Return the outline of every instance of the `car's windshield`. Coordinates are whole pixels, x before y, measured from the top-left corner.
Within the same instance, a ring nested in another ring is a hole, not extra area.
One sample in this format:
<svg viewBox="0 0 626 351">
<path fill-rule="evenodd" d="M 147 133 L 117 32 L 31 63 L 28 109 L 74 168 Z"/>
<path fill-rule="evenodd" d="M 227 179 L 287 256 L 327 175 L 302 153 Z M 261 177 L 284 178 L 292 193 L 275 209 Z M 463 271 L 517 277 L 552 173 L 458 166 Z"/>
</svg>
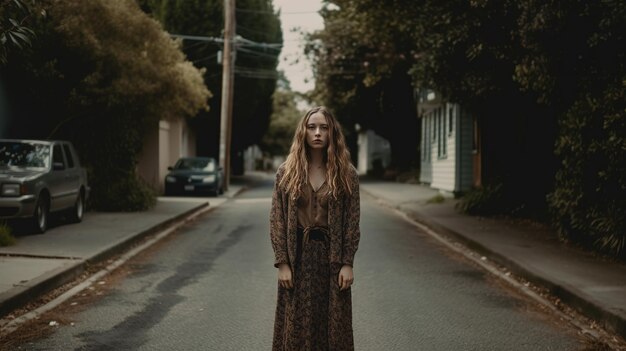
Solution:
<svg viewBox="0 0 626 351">
<path fill-rule="evenodd" d="M 211 159 L 180 159 L 176 164 L 174 168 L 180 170 L 195 170 L 206 171 L 211 172 L 215 170 L 215 162 Z"/>
<path fill-rule="evenodd" d="M 23 168 L 48 168 L 50 163 L 50 146 L 45 144 L 22 142 L 12 142 L 0 141 L 0 167 Z"/>
</svg>

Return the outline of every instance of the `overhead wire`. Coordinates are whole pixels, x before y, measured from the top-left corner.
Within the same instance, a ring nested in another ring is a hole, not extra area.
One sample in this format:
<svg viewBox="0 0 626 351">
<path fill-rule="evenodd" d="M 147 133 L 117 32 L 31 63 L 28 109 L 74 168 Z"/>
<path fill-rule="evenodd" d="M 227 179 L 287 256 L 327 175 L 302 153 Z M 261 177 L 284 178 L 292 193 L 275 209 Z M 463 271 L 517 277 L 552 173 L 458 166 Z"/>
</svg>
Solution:
<svg viewBox="0 0 626 351">
<path fill-rule="evenodd" d="M 282 43 L 269 43 L 253 41 L 238 35 L 233 41 L 236 47 L 236 50 L 246 54 L 254 55 L 263 58 L 277 60 L 283 45 Z M 278 73 L 274 70 L 267 70 L 236 66 L 235 69 L 235 74 L 241 77 L 259 79 L 278 79 Z M 196 40 L 202 42 L 206 42 L 219 44 L 223 44 L 225 40 L 223 38 L 215 37 L 177 34 L 171 32 L 169 36 L 176 38 L 180 38 L 184 40 Z M 262 48 L 266 50 L 276 50 L 276 56 L 269 53 L 260 52 L 245 48 Z M 197 59 L 192 62 L 195 63 L 205 60 L 211 59 L 219 55 L 216 53 L 203 58 Z M 190 45 L 194 46 L 195 44 Z"/>
<path fill-rule="evenodd" d="M 196 63 L 198 62 L 207 60 L 212 59 L 218 56 L 218 54 L 216 53 L 205 57 L 193 60 L 192 63 Z"/>
<path fill-rule="evenodd" d="M 285 12 L 275 13 L 277 12 L 259 10 L 255 10 L 236 8 L 236 12 L 249 13 L 261 14 L 274 15 L 294 15 L 311 14 L 315 14 L 320 12 L 318 11 L 301 11 Z"/>
<path fill-rule="evenodd" d="M 189 44 L 188 45 L 183 47 L 185 50 L 189 50 L 190 49 L 195 48 L 204 44 L 205 45 L 211 44 L 213 43 L 202 41 L 199 41 Z"/>
<path fill-rule="evenodd" d="M 276 60 L 278 59 L 278 55 L 274 55 L 265 53 L 259 52 L 252 50 L 244 48 L 239 48 L 238 47 L 237 52 L 241 52 L 260 57 L 270 59 Z"/>
<path fill-rule="evenodd" d="M 277 79 L 278 75 L 276 71 L 272 70 L 266 70 L 247 67 L 235 66 L 235 74 L 242 76 L 253 78 L 266 79 Z"/>
</svg>

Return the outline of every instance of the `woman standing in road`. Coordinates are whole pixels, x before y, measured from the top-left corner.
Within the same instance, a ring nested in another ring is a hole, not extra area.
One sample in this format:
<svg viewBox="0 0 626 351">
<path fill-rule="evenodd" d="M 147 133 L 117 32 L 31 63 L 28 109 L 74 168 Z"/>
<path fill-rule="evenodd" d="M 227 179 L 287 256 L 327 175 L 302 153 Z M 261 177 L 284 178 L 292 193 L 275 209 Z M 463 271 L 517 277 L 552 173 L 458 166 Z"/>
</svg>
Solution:
<svg viewBox="0 0 626 351">
<path fill-rule="evenodd" d="M 329 350 L 338 351 L 354 349 L 352 328 L 351 287 L 353 280 L 353 261 L 360 237 L 359 221 L 360 211 L 358 174 L 351 163 L 349 154 L 340 125 L 328 110 L 323 107 L 317 107 L 308 111 L 298 125 L 287 160 L 277 170 L 270 216 L 270 235 L 275 257 L 275 265 L 278 269 L 278 293 L 273 342 L 273 351 L 318 350 Z"/>
</svg>

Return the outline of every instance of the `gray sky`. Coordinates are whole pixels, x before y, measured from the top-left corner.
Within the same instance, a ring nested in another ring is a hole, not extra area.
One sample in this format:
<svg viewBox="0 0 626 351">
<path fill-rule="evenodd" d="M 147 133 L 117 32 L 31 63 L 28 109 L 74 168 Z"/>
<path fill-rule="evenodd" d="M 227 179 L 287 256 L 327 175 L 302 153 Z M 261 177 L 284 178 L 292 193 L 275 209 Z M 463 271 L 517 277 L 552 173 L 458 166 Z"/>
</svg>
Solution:
<svg viewBox="0 0 626 351">
<path fill-rule="evenodd" d="M 284 41 L 284 46 L 280 58 L 278 69 L 283 70 L 289 80 L 294 91 L 305 92 L 314 88 L 314 84 L 310 66 L 303 53 L 303 47 L 304 43 L 299 33 L 291 31 L 297 27 L 306 32 L 311 32 L 315 30 L 323 28 L 323 21 L 317 12 L 321 7 L 321 0 L 273 0 L 275 9 L 281 9 L 281 18 Z"/>
</svg>

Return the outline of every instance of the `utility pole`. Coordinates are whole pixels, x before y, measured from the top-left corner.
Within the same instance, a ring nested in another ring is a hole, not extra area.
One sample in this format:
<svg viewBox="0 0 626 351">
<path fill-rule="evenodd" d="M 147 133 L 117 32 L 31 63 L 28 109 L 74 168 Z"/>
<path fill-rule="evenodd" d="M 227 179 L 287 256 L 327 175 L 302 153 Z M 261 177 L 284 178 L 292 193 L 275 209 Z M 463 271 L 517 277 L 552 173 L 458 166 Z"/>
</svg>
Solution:
<svg viewBox="0 0 626 351">
<path fill-rule="evenodd" d="M 220 141 L 219 162 L 224 171 L 224 187 L 226 191 L 229 187 L 231 170 L 230 162 L 231 146 L 231 134 L 233 103 L 234 81 L 234 68 L 236 52 L 234 45 L 236 29 L 235 16 L 235 0 L 224 0 L 224 48 L 222 61 L 223 69 L 223 74 L 221 104 Z"/>
</svg>

